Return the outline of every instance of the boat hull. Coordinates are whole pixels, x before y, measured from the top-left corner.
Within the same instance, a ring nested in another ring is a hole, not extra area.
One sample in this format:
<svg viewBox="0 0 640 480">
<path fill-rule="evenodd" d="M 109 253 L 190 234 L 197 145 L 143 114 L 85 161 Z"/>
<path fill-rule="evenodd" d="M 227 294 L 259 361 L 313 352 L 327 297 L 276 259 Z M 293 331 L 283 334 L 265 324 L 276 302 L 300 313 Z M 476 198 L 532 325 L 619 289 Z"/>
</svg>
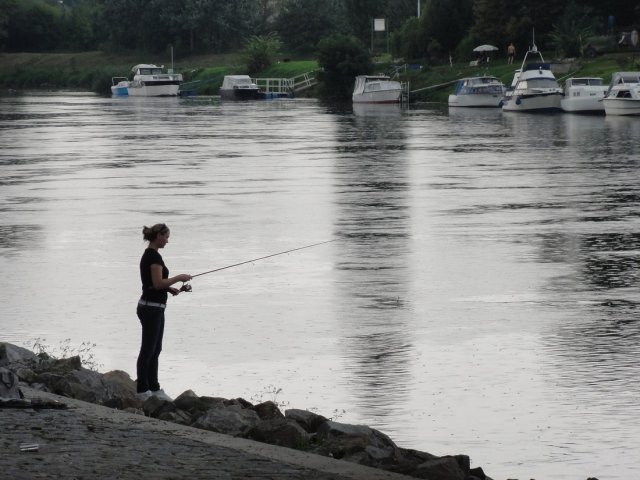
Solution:
<svg viewBox="0 0 640 480">
<path fill-rule="evenodd" d="M 561 110 L 561 101 L 562 95 L 559 91 L 553 93 L 522 95 L 515 95 L 505 98 L 503 102 L 502 109 L 504 111 L 535 112 L 552 112 Z"/>
<path fill-rule="evenodd" d="M 477 94 L 455 95 L 449 95 L 448 102 L 449 107 L 463 107 L 486 108 L 496 108 L 501 106 L 502 100 L 502 95 L 496 94 Z"/>
<path fill-rule="evenodd" d="M 164 81 L 154 82 L 145 81 L 141 82 L 134 82 L 129 85 L 128 92 L 128 96 L 145 97 L 176 96 L 178 96 L 180 82 L 174 81 Z"/>
<path fill-rule="evenodd" d="M 601 94 L 599 97 L 585 98 L 561 98 L 561 108 L 564 112 L 575 113 L 604 113 L 604 108 L 602 100 L 605 94 Z"/>
<path fill-rule="evenodd" d="M 614 115 L 618 116 L 622 115 L 631 116 L 636 116 L 640 115 L 640 99 L 626 98 L 605 98 L 602 103 L 604 104 L 604 108 L 606 115 Z"/>
<path fill-rule="evenodd" d="M 372 104 L 399 103 L 401 95 L 401 88 L 396 89 L 367 92 L 357 94 L 353 94 L 352 99 L 353 103 L 370 103 Z"/>
<path fill-rule="evenodd" d="M 573 77 L 567 80 L 564 90 L 564 94 L 561 100 L 561 108 L 564 112 L 577 113 L 595 113 L 604 114 L 604 106 L 602 101 L 606 94 L 608 87 L 602 84 L 602 79 L 598 77 Z"/>
<path fill-rule="evenodd" d="M 222 87 L 219 91 L 221 98 L 227 100 L 252 100 L 260 98 L 260 91 L 256 88 L 240 88 L 222 89 Z"/>
<path fill-rule="evenodd" d="M 113 96 L 128 96 L 128 86 L 121 86 L 117 85 L 111 87 L 111 92 Z"/>
</svg>

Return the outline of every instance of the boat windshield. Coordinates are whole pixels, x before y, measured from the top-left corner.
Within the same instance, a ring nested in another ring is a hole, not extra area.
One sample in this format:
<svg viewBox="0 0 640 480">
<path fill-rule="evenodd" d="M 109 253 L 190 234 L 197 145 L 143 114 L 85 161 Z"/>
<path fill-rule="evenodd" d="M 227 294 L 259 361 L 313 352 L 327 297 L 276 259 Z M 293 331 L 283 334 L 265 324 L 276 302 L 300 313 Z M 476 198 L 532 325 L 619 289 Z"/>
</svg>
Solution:
<svg viewBox="0 0 640 480">
<path fill-rule="evenodd" d="M 572 85 L 581 85 L 602 86 L 603 84 L 603 79 L 599 78 L 574 78 L 572 81 Z"/>
<path fill-rule="evenodd" d="M 534 78 L 532 79 L 524 80 L 518 84 L 518 89 L 534 89 L 555 88 L 559 88 L 558 82 L 554 79 L 548 78 Z"/>
<path fill-rule="evenodd" d="M 139 70 L 139 74 L 142 75 L 158 75 L 162 74 L 162 69 L 160 68 L 140 68 Z"/>
</svg>

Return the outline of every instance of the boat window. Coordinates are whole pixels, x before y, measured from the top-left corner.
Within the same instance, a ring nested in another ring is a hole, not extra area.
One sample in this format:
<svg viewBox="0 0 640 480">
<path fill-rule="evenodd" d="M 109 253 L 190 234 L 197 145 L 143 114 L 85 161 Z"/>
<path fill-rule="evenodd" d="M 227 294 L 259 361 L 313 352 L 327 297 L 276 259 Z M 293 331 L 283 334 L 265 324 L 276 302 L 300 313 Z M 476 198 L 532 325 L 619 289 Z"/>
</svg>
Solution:
<svg viewBox="0 0 640 480">
<path fill-rule="evenodd" d="M 529 80 L 528 81 L 528 88 L 558 88 L 559 86 L 556 80 L 548 78 L 534 78 Z M 526 86 L 521 88 L 527 88 Z"/>
<path fill-rule="evenodd" d="M 600 86 L 604 85 L 603 84 L 603 79 L 600 79 L 594 78 L 589 80 L 589 85 Z"/>
</svg>

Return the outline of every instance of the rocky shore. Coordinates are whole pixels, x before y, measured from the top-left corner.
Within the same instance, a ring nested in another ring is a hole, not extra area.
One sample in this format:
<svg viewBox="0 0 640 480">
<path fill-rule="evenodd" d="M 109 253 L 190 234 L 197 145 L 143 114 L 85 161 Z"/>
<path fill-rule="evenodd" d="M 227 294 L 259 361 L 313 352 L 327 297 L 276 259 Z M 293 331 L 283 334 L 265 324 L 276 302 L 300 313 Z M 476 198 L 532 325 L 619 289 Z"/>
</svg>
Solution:
<svg viewBox="0 0 640 480">
<path fill-rule="evenodd" d="M 52 358 L 44 353 L 36 354 L 26 349 L 7 343 L 0 343 L 0 412 L 35 410 L 50 412 L 50 427 L 60 424 L 61 417 L 70 415 L 65 403 L 78 401 L 109 408 L 111 421 L 104 421 L 102 429 L 112 429 L 126 416 L 136 421 L 158 419 L 159 429 L 167 432 L 173 428 L 180 428 L 193 433 L 216 432 L 225 444 L 234 441 L 249 441 L 248 446 L 258 442 L 278 447 L 277 451 L 292 459 L 303 453 L 307 459 L 321 456 L 346 467 L 355 468 L 355 464 L 369 468 L 367 473 L 358 473 L 348 478 L 373 478 L 370 469 L 401 478 L 405 476 L 433 480 L 491 480 L 480 467 L 471 467 L 470 457 L 461 454 L 442 456 L 399 447 L 385 434 L 367 426 L 338 423 L 312 412 L 290 408 L 283 413 L 274 402 L 268 401 L 255 405 L 241 398 L 231 399 L 197 395 L 189 389 L 170 402 L 153 396 L 142 402 L 135 397 L 135 383 L 126 372 L 118 371 L 100 373 L 84 368 L 78 356 L 61 359 Z M 190 456 L 185 452 L 182 440 L 158 438 L 156 444 L 165 443 L 170 455 L 180 459 L 182 466 L 177 472 L 174 465 L 167 465 L 161 470 L 155 464 L 153 478 L 187 478 L 179 473 L 187 471 Z M 292 467 L 287 463 L 278 467 L 264 463 L 264 472 L 255 471 L 249 476 L 243 468 L 242 478 L 325 478 L 315 473 L 284 474 Z M 136 441 L 123 430 L 118 438 L 111 439 L 117 444 Z M 204 466 L 197 468 L 207 470 L 206 454 L 191 460 L 191 466 L 204 462 Z M 210 466 L 225 459 L 211 457 Z M 52 465 L 42 472 L 45 477 L 51 471 Z M 337 474 L 326 478 L 347 478 Z M 100 472 L 100 465 L 94 465 L 95 472 Z M 21 478 L 17 470 L 12 478 Z M 192 472 L 188 478 L 200 478 Z M 99 478 L 81 475 L 76 478 Z M 118 475 L 108 478 L 126 478 Z"/>
</svg>

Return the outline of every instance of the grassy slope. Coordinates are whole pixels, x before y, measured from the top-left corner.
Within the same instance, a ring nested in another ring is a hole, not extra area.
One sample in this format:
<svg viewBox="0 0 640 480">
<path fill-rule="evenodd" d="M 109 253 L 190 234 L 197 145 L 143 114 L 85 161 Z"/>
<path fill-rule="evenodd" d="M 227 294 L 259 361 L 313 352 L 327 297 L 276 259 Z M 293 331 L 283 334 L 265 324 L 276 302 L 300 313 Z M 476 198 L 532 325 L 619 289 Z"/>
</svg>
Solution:
<svg viewBox="0 0 640 480">
<path fill-rule="evenodd" d="M 170 59 L 160 55 L 149 55 L 133 53 L 114 54 L 99 52 L 73 53 L 40 54 L 34 53 L 0 54 L 0 85 L 11 88 L 57 88 L 88 89 L 108 93 L 112 76 L 126 76 L 135 63 L 152 63 L 170 66 Z M 432 101 L 445 103 L 452 88 L 451 82 L 458 78 L 488 73 L 500 78 L 505 84 L 510 84 L 514 70 L 520 65 L 507 65 L 505 60 L 493 60 L 487 68 L 470 67 L 466 64 L 445 65 L 432 67 L 426 66 L 420 70 L 409 70 L 401 73 L 402 79 L 410 82 L 410 91 L 421 90 L 411 94 L 411 101 Z M 208 87 L 200 93 L 215 93 L 225 74 L 246 74 L 240 55 L 235 54 L 204 54 L 174 59 L 174 69 L 183 73 L 186 80 L 208 80 Z M 609 81 L 613 72 L 640 69 L 640 59 L 628 54 L 609 54 L 590 60 L 581 60 L 569 68 L 574 75 L 604 77 L 605 82 Z M 257 77 L 288 78 L 317 69 L 317 63 L 312 60 L 297 60 L 277 63 Z M 424 87 L 446 84 L 429 90 Z M 387 70 L 385 65 L 381 63 L 379 70 Z"/>
<path fill-rule="evenodd" d="M 520 68 L 520 63 L 507 65 L 505 60 L 492 61 L 487 68 L 470 67 L 466 64 L 458 64 L 423 68 L 420 72 L 410 71 L 402 76 L 410 82 L 410 91 L 420 90 L 425 87 L 447 83 L 459 78 L 488 74 L 498 77 L 506 85 L 510 85 L 512 80 L 515 69 Z M 567 66 L 571 76 L 588 76 L 603 77 L 606 84 L 610 82 L 612 73 L 619 71 L 635 71 L 640 70 L 640 57 L 636 58 L 628 54 L 610 54 L 591 59 L 579 59 Z M 441 87 L 412 93 L 411 101 L 432 101 L 446 103 L 448 96 L 454 86 L 450 84 Z M 556 74 L 562 84 L 565 74 Z"/>
</svg>

